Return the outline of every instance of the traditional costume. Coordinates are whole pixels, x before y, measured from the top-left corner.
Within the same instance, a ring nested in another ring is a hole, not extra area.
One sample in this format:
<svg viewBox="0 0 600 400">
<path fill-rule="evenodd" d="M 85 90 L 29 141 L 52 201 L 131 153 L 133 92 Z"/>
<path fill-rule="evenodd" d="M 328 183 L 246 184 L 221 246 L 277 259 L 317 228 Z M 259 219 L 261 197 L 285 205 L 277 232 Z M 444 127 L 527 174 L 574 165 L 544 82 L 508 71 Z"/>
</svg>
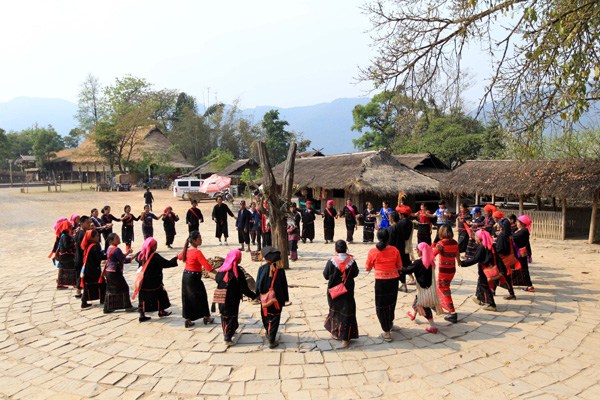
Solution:
<svg viewBox="0 0 600 400">
<path fill-rule="evenodd" d="M 121 220 L 117 218 L 110 213 L 106 214 L 104 212 L 100 220 L 101 224 L 101 226 L 105 226 L 115 221 L 120 222 Z M 110 227 L 105 227 L 101 232 L 105 241 L 105 250 L 108 246 L 108 243 L 106 241 L 108 237 L 113 231 L 112 226 Z"/>
<path fill-rule="evenodd" d="M 300 239 L 300 222 L 302 217 L 298 211 L 294 210 L 292 213 L 292 219 L 288 219 L 287 223 L 288 245 L 289 256 L 291 261 L 296 261 L 298 258 L 298 242 Z"/>
<path fill-rule="evenodd" d="M 272 247 L 262 247 L 263 258 L 268 262 L 259 268 L 256 281 L 256 295 L 259 296 L 263 294 L 267 294 L 270 290 L 274 291 L 276 302 L 265 308 L 261 303 L 261 316 L 266 335 L 270 347 L 274 347 L 278 344 L 276 339 L 277 333 L 280 323 L 282 308 L 289 299 L 288 286 L 284 268 L 278 268 L 278 263 L 281 259 L 280 252 Z"/>
<path fill-rule="evenodd" d="M 302 212 L 302 233 L 301 237 L 304 244 L 308 239 L 312 243 L 314 239 L 315 235 L 315 227 L 314 223 L 316 218 L 316 213 L 312 206 L 312 201 L 308 200 L 306 203 L 306 208 Z"/>
<path fill-rule="evenodd" d="M 476 250 L 473 258 L 461 261 L 461 267 L 467 267 L 478 263 L 478 278 L 476 292 L 476 298 L 481 305 L 486 304 L 495 310 L 496 306 L 492 289 L 495 286 L 489 282 L 487 277 L 484 272 L 484 268 L 495 264 L 495 257 L 493 247 L 493 240 L 487 231 L 482 229 L 475 233 L 483 243 L 477 245 Z"/>
<path fill-rule="evenodd" d="M 221 237 L 224 236 L 226 242 L 228 237 L 228 232 L 227 215 L 234 217 L 234 215 L 226 203 L 217 204 L 213 207 L 212 218 L 216 224 L 216 231 L 215 235 L 221 242 Z"/>
<path fill-rule="evenodd" d="M 432 224 L 430 218 L 426 214 L 428 210 L 419 210 L 417 214 L 418 225 L 417 228 L 417 242 L 419 243 L 424 242 L 431 246 L 432 240 L 431 242 Z"/>
<path fill-rule="evenodd" d="M 248 209 L 244 207 L 239 210 L 237 215 L 236 226 L 238 233 L 238 241 L 242 246 L 242 250 L 245 243 L 247 245 L 249 250 L 250 242 L 250 221 L 252 217 L 251 213 Z"/>
<path fill-rule="evenodd" d="M 123 275 L 123 267 L 125 263 L 131 263 L 131 258 L 125 256 L 121 249 L 115 246 L 110 245 L 106 251 L 107 259 L 105 270 L 106 286 L 106 298 L 104 304 L 104 312 L 107 313 L 120 309 L 130 310 L 133 309 L 130 299 L 129 291 L 129 287 Z M 97 283 L 101 283 L 101 277 Z"/>
<path fill-rule="evenodd" d="M 186 223 L 188 227 L 188 232 L 196 231 L 200 231 L 199 224 L 204 221 L 202 211 L 194 205 L 186 212 Z"/>
<path fill-rule="evenodd" d="M 74 263 L 77 276 L 76 277 L 76 288 L 82 288 L 80 276 L 82 268 L 84 264 L 84 251 L 85 249 L 81 247 L 82 242 L 85 236 L 87 231 L 83 230 L 84 229 L 79 229 L 76 233 L 74 237 L 75 245 L 75 250 Z"/>
<path fill-rule="evenodd" d="M 129 213 L 130 214 L 124 214 L 121 216 L 122 226 L 122 233 L 121 237 L 122 241 L 126 246 L 127 250 L 131 248 L 131 245 L 134 240 L 134 221 L 139 221 L 140 217 L 136 217 Z"/>
<path fill-rule="evenodd" d="M 456 272 L 456 258 L 459 253 L 457 240 L 445 238 L 439 241 L 435 246 L 433 250 L 433 257 L 439 255 L 437 281 L 437 290 L 441 305 L 444 309 L 450 313 L 455 313 L 455 309 L 452 298 L 450 286 Z"/>
<path fill-rule="evenodd" d="M 468 227 L 466 224 L 466 222 L 471 220 L 471 215 L 468 210 L 461 210 L 457 216 L 458 243 L 459 253 L 465 253 L 468 245 L 469 240 Z"/>
<path fill-rule="evenodd" d="M 379 213 L 381 217 L 381 221 L 379 224 L 379 228 L 377 229 L 385 229 L 389 228 L 390 224 L 389 215 L 393 210 L 392 209 L 388 207 L 387 209 L 382 207 L 379 212 Z"/>
<path fill-rule="evenodd" d="M 326 243 L 334 240 L 335 223 L 335 219 L 337 216 L 337 211 L 333 208 L 334 202 L 333 200 L 327 200 L 327 206 L 325 210 L 322 214 L 323 218 L 324 234 L 324 238 Z"/>
<path fill-rule="evenodd" d="M 81 284 L 82 292 L 81 305 L 84 309 L 89 307 L 88 301 L 99 300 L 102 305 L 105 301 L 106 289 L 106 282 L 102 274 L 101 262 L 106 259 L 106 253 L 103 252 L 100 244 L 91 240 L 93 231 L 89 230 L 82 241 L 81 246 L 84 252 L 83 259 L 83 267 L 81 273 Z"/>
<path fill-rule="evenodd" d="M 368 253 L 366 264 L 366 270 L 375 269 L 375 303 L 376 313 L 382 329 L 385 332 L 390 332 L 393 326 L 393 322 L 395 317 L 395 311 L 398 293 L 398 285 L 402 263 L 399 251 L 393 246 L 388 245 L 381 250 L 376 247 L 371 249 Z"/>
<path fill-rule="evenodd" d="M 328 280 L 327 289 L 327 297 L 329 308 L 329 313 L 325 321 L 324 327 L 337 339 L 347 341 L 358 338 L 358 326 L 356 316 L 356 304 L 354 294 L 355 285 L 354 278 L 358 276 L 359 270 L 357 264 L 352 256 L 346 253 L 339 253 L 328 261 L 323 272 L 324 278 Z M 344 283 L 347 292 L 333 299 L 328 290 L 342 283 Z"/>
<path fill-rule="evenodd" d="M 154 213 L 150 212 L 144 212 L 140 215 L 140 219 L 142 220 L 142 231 L 144 239 L 145 240 L 150 237 L 153 237 L 153 220 L 158 220 L 159 218 Z"/>
<path fill-rule="evenodd" d="M 163 222 L 163 226 L 165 233 L 166 239 L 166 243 L 167 247 L 171 248 L 172 243 L 173 244 L 176 233 L 176 229 L 175 225 L 178 220 L 179 222 L 179 217 L 173 212 L 172 207 L 168 206 L 164 211 L 162 218 Z"/>
<path fill-rule="evenodd" d="M 261 220 L 262 242 L 263 246 L 272 246 L 271 230 L 270 221 L 268 214 L 267 202 L 263 202 L 263 206 L 266 210 L 262 213 Z"/>
<path fill-rule="evenodd" d="M 65 219 L 58 223 L 55 231 L 57 239 L 53 251 L 58 262 L 58 270 L 57 287 L 62 288 L 69 286 L 76 287 L 78 279 L 77 276 L 79 271 L 76 269 L 75 262 L 75 241 L 71 235 L 71 224 Z"/>
<path fill-rule="evenodd" d="M 356 228 L 357 223 L 356 218 L 358 214 L 358 210 L 356 206 L 352 205 L 346 205 L 342 210 L 341 215 L 345 217 L 345 222 L 347 233 L 346 241 L 349 243 L 353 243 L 353 238 L 354 232 Z"/>
<path fill-rule="evenodd" d="M 532 254 L 530 243 L 530 231 L 531 219 L 526 215 L 522 215 L 517 218 L 525 227 L 517 230 L 513 235 L 514 243 L 516 250 L 517 257 L 521 265 L 521 269 L 514 271 L 512 277 L 514 286 L 525 286 L 524 290 L 531 291 L 535 291 L 531 280 L 528 265 L 529 267 L 529 259 Z"/>
<path fill-rule="evenodd" d="M 410 255 L 406 248 L 406 243 L 412 234 L 413 226 L 411 221 L 404 217 L 410 215 L 411 211 L 410 207 L 404 205 L 397 208 L 398 213 L 404 216 L 400 220 L 392 225 L 388 228 L 389 234 L 389 245 L 394 246 L 399 251 L 403 266 L 410 265 Z M 399 278 L 402 285 L 401 290 L 407 292 L 406 283 L 406 274 L 402 271 L 400 271 Z"/>
<path fill-rule="evenodd" d="M 239 265 L 242 255 L 241 251 L 235 249 L 229 251 L 225 260 L 216 276 L 217 289 L 226 289 L 225 303 L 219 304 L 219 311 L 221 315 L 221 323 L 225 342 L 231 345 L 233 336 L 239 325 L 238 319 L 240 303 L 244 294 L 254 300 L 257 295 L 249 289 L 245 276 Z"/>
<path fill-rule="evenodd" d="M 374 235 L 376 219 L 377 212 L 373 209 L 368 209 L 368 208 L 363 211 L 363 242 L 374 242 Z"/>
<path fill-rule="evenodd" d="M 253 246 L 256 242 L 258 252 L 262 247 L 261 241 L 262 237 L 262 214 L 258 208 L 255 208 L 252 212 L 251 222 L 251 226 L 250 237 Z"/>
<path fill-rule="evenodd" d="M 194 248 L 188 248 L 186 254 L 185 267 L 182 278 L 182 316 L 187 320 L 194 321 L 200 318 L 206 318 L 210 317 L 210 312 L 207 294 L 205 286 L 202 280 L 202 271 L 205 269 L 210 272 L 214 269 L 207 260 L 200 249 Z M 183 260 L 183 252 L 178 255 L 179 260 Z"/>
</svg>

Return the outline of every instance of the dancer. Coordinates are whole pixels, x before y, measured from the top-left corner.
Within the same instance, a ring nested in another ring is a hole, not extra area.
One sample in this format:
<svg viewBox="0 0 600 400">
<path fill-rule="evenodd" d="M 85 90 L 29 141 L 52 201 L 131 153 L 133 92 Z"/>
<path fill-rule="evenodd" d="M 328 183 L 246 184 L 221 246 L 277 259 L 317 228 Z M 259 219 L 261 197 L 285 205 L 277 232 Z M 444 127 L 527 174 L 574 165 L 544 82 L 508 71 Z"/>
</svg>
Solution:
<svg viewBox="0 0 600 400">
<path fill-rule="evenodd" d="M 139 219 L 142 220 L 142 231 L 144 239 L 145 240 L 150 237 L 153 237 L 153 220 L 159 220 L 160 218 L 150 211 L 149 205 L 144 205 L 144 211 L 140 214 Z"/>
<path fill-rule="evenodd" d="M 212 214 L 212 219 L 216 224 L 216 232 L 215 234 L 219 241 L 220 246 L 222 243 L 221 238 L 223 235 L 225 245 L 227 245 L 228 233 L 227 215 L 236 218 L 230 209 L 227 204 L 223 203 L 223 197 L 219 195 L 216 198 L 216 204 L 213 209 Z"/>
<path fill-rule="evenodd" d="M 390 342 L 393 340 L 391 332 L 395 315 L 395 310 L 398 293 L 398 284 L 402 263 L 399 251 L 393 246 L 388 246 L 389 238 L 389 234 L 388 230 L 380 229 L 377 234 L 378 242 L 375 248 L 369 250 L 365 266 L 367 271 L 375 270 L 375 303 L 376 313 L 383 332 L 381 336 L 385 342 Z"/>
<path fill-rule="evenodd" d="M 476 293 L 472 300 L 479 305 L 485 305 L 484 310 L 489 311 L 496 311 L 496 304 L 494 299 L 494 295 L 484 269 L 495 265 L 495 257 L 493 247 L 493 239 L 487 230 L 482 229 L 475 232 L 475 238 L 477 245 L 473 258 L 461 261 L 461 267 L 467 267 L 473 265 L 478 264 L 478 277 Z"/>
<path fill-rule="evenodd" d="M 118 246 L 121 242 L 120 237 L 115 233 L 110 233 L 107 239 L 109 246 L 106 252 L 107 256 L 107 260 L 103 275 L 106 277 L 106 296 L 104 304 L 104 313 L 110 313 L 116 310 L 123 309 L 129 313 L 138 310 L 131 305 L 129 291 L 129 287 L 123 275 L 123 268 L 125 263 L 130 263 L 132 258 L 127 256 L 131 254 L 133 250 L 129 249 L 124 254 Z"/>
<path fill-rule="evenodd" d="M 437 281 L 437 290 L 441 305 L 449 314 L 444 317 L 445 320 L 453 323 L 457 323 L 457 316 L 452 297 L 450 286 L 456 272 L 456 264 L 460 262 L 460 254 L 458 250 L 458 243 L 454 239 L 454 235 L 450 224 L 442 225 L 438 230 L 438 235 L 440 239 L 434 246 L 433 251 L 433 257 L 439 255 Z"/>
<path fill-rule="evenodd" d="M 379 225 L 378 229 L 388 229 L 390 225 L 390 221 L 389 217 L 391 213 L 393 210 L 391 209 L 388 201 L 383 201 L 382 206 L 378 214 L 381 216 L 381 221 Z"/>
<path fill-rule="evenodd" d="M 203 215 L 201 211 L 197 206 L 199 202 L 194 198 L 191 202 L 191 208 L 187 210 L 186 217 L 186 223 L 188 227 L 188 232 L 190 233 L 193 231 L 200 231 L 199 224 L 204 222 Z"/>
<path fill-rule="evenodd" d="M 106 293 L 106 281 L 102 274 L 101 262 L 106 259 L 106 253 L 102 251 L 100 243 L 100 235 L 98 231 L 94 230 L 87 230 L 80 246 L 84 253 L 82 262 L 83 262 L 81 273 L 80 285 L 82 289 L 81 306 L 81 310 L 89 309 L 92 305 L 87 302 L 100 299 L 100 304 L 104 304 Z"/>
<path fill-rule="evenodd" d="M 177 267 L 177 255 L 168 261 L 156 252 L 157 248 L 157 242 L 153 237 L 149 237 L 144 242 L 140 252 L 136 258 L 139 264 L 138 275 L 136 281 L 135 290 L 132 299 L 139 293 L 139 323 L 152 319 L 144 313 L 158 311 L 158 317 L 165 317 L 171 315 L 171 311 L 167 311 L 171 304 L 163 283 L 163 269 Z"/>
<path fill-rule="evenodd" d="M 522 290 L 530 292 L 534 292 L 535 290 L 530 277 L 529 266 L 529 259 L 532 254 L 530 242 L 530 234 L 531 218 L 526 215 L 522 215 L 517 218 L 517 229 L 513 236 L 515 246 L 517 249 L 517 257 L 521 265 L 521 269 L 513 272 L 513 285 L 518 286 L 525 286 Z"/>
<path fill-rule="evenodd" d="M 418 223 L 417 230 L 417 242 L 419 243 L 424 242 L 431 245 L 431 241 L 432 227 L 431 219 L 435 217 L 434 215 L 430 213 L 425 204 L 426 203 L 421 203 L 420 210 L 416 213 L 412 215 L 417 218 Z"/>
<path fill-rule="evenodd" d="M 395 247 L 399 251 L 402 261 L 402 265 L 410 265 L 410 255 L 407 251 L 406 246 L 406 241 L 410 238 L 413 228 L 413 226 L 408 217 L 413 213 L 409 206 L 403 205 L 396 208 L 399 211 L 394 211 L 391 213 L 392 225 L 388 228 L 389 234 L 389 244 Z M 406 275 L 404 272 L 400 271 L 399 279 L 401 284 L 399 290 L 408 293 L 408 290 L 406 280 Z"/>
<path fill-rule="evenodd" d="M 324 230 L 325 245 L 334 240 L 335 225 L 335 221 L 338 217 L 337 212 L 334 207 L 334 200 L 327 200 L 325 212 L 322 213 Z"/>
<path fill-rule="evenodd" d="M 256 295 L 261 298 L 261 315 L 266 337 L 269 343 L 269 348 L 273 348 L 278 347 L 277 334 L 280 323 L 282 310 L 285 303 L 289 301 L 288 286 L 285 271 L 282 266 L 280 268 L 281 255 L 279 251 L 272 247 L 268 246 L 262 248 L 263 259 L 267 262 L 259 268 L 256 281 Z"/>
<path fill-rule="evenodd" d="M 72 235 L 70 222 L 65 219 L 57 223 L 55 232 L 57 240 L 53 249 L 54 258 L 58 263 L 57 289 L 65 289 L 70 286 L 75 287 L 77 284 L 77 272 L 75 265 L 75 242 Z"/>
<path fill-rule="evenodd" d="M 290 213 L 292 217 L 288 219 L 287 223 L 288 243 L 288 249 L 291 262 L 292 261 L 296 261 L 298 258 L 298 242 L 300 239 L 300 226 L 301 216 L 296 207 L 296 203 L 292 202 L 290 206 Z"/>
<path fill-rule="evenodd" d="M 76 288 L 77 288 L 75 296 L 77 298 L 82 298 L 82 287 L 80 278 L 82 269 L 84 264 L 84 250 L 81 246 L 83 240 L 87 231 L 92 229 L 92 222 L 89 217 L 84 215 L 80 217 L 79 229 L 75 234 L 74 238 L 75 244 L 75 249 L 74 264 L 75 266 L 77 279 L 76 284 Z"/>
<path fill-rule="evenodd" d="M 221 315 L 221 323 L 223 331 L 225 346 L 234 346 L 233 337 L 239 325 L 238 319 L 239 311 L 239 307 L 244 294 L 253 300 L 258 296 L 249 289 L 244 274 L 240 269 L 239 264 L 242 259 L 242 251 L 235 249 L 229 251 L 225 260 L 216 276 L 217 289 L 225 289 L 226 291 L 224 302 L 219 304 L 219 311 Z"/>
<path fill-rule="evenodd" d="M 246 203 L 245 200 L 240 200 L 240 209 L 237 216 L 236 221 L 236 226 L 238 233 L 238 241 L 240 245 L 240 251 L 244 251 L 245 245 L 247 246 L 246 251 L 249 252 L 251 251 L 250 244 L 250 221 L 252 216 L 250 212 L 246 207 Z"/>
<path fill-rule="evenodd" d="M 124 213 L 121 217 L 122 225 L 122 239 L 126 246 L 126 250 L 131 249 L 131 244 L 134 240 L 134 221 L 139 221 L 140 217 L 136 217 L 131 214 L 131 208 L 128 204 L 124 208 Z"/>
<path fill-rule="evenodd" d="M 459 253 L 465 253 L 467 248 L 469 239 L 468 230 L 468 225 L 466 225 L 467 221 L 471 221 L 471 215 L 467 203 L 462 203 L 459 213 L 457 215 L 456 222 L 458 233 L 458 239 Z"/>
<path fill-rule="evenodd" d="M 114 222 L 120 222 L 122 221 L 111 214 L 111 207 L 107 205 L 102 208 L 101 224 L 105 228 L 102 230 L 102 234 L 105 241 L 105 252 L 109 245 L 108 236 L 113 232 L 112 227 Z"/>
<path fill-rule="evenodd" d="M 304 243 L 308 240 L 312 243 L 314 239 L 315 235 L 315 225 L 316 213 L 313 208 L 313 204 L 311 200 L 306 200 L 306 208 L 302 211 L 301 215 L 302 219 L 302 243 Z"/>
<path fill-rule="evenodd" d="M 352 199 L 347 199 L 346 204 L 342 210 L 341 215 L 345 217 L 345 222 L 347 233 L 346 240 L 349 244 L 353 242 L 353 237 L 355 229 L 356 231 L 357 223 L 356 218 L 358 214 L 358 209 L 352 203 Z"/>
<path fill-rule="evenodd" d="M 202 244 L 202 237 L 198 231 L 193 231 L 186 242 L 182 251 L 177 258 L 185 263 L 185 267 L 182 278 L 182 313 L 185 320 L 185 327 L 189 328 L 195 325 L 194 321 L 202 317 L 204 324 L 211 324 L 215 321 L 210 315 L 207 293 L 202 278 L 203 269 L 210 272 L 214 269 L 207 260 L 202 252 L 199 248 Z"/>
<path fill-rule="evenodd" d="M 416 318 L 417 314 L 419 314 L 427 319 L 429 325 L 425 330 L 430 333 L 437 333 L 438 329 L 434 323 L 432 309 L 429 307 L 420 305 L 419 297 L 418 293 L 428 289 L 435 284 L 433 278 L 435 266 L 434 259 L 434 255 L 430 246 L 424 242 L 418 243 L 417 251 L 419 258 L 412 263 L 412 265 L 403 267 L 404 274 L 414 274 L 416 278 L 417 290 L 417 295 L 412 305 L 413 311 L 406 312 L 408 316 L 413 322 Z M 438 302 L 436 309 L 438 313 L 442 311 Z"/>
<path fill-rule="evenodd" d="M 350 345 L 350 340 L 358 338 L 358 326 L 356 316 L 356 304 L 354 294 L 355 283 L 354 278 L 358 276 L 359 270 L 358 266 L 352 255 L 347 253 L 347 243 L 341 239 L 335 242 L 335 253 L 337 254 L 328 261 L 323 272 L 323 276 L 328 282 L 327 298 L 329 307 L 329 313 L 325 321 L 324 326 L 331 334 L 334 339 L 342 341 L 341 348 L 346 348 Z M 329 290 L 341 284 L 343 284 L 347 292 L 333 299 Z"/>
<path fill-rule="evenodd" d="M 373 208 L 372 202 L 366 202 L 366 208 L 363 212 L 363 243 L 372 242 L 374 241 L 374 235 L 375 227 L 377 212 Z"/>
<path fill-rule="evenodd" d="M 163 227 L 165 232 L 166 240 L 166 246 L 170 249 L 172 249 L 172 245 L 176 234 L 176 229 L 175 225 L 178 220 L 179 222 L 179 217 L 174 212 L 172 206 L 166 207 L 162 216 L 163 223 Z"/>
</svg>

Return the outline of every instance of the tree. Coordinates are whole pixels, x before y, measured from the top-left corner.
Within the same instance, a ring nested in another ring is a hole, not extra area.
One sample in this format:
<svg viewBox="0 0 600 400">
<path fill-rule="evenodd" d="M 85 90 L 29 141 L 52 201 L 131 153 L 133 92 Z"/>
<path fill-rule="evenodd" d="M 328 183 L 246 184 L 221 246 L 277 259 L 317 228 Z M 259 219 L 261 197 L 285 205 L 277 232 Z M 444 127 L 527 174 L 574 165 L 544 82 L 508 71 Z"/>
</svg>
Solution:
<svg viewBox="0 0 600 400">
<path fill-rule="evenodd" d="M 265 142 L 266 148 L 269 154 L 269 158 L 270 162 L 277 164 L 285 160 L 291 144 L 297 142 L 298 151 L 305 151 L 310 144 L 310 140 L 303 139 L 302 135 L 286 130 L 286 128 L 289 124 L 287 121 L 279 119 L 279 110 L 269 110 L 264 116 L 261 124 L 265 132 Z"/>
<path fill-rule="evenodd" d="M 600 158 L 600 131 L 597 129 L 587 129 L 580 131 L 568 132 L 562 135 L 556 135 L 547 137 L 544 146 L 544 153 L 548 158 L 567 159 L 571 158 L 596 159 Z"/>
<path fill-rule="evenodd" d="M 400 137 L 409 137 L 415 127 L 418 120 L 419 113 L 425 106 L 423 101 L 416 101 L 405 95 L 401 89 L 390 91 L 384 91 L 374 96 L 368 104 L 355 106 L 352 112 L 354 123 L 350 129 L 363 133 L 361 137 L 353 140 L 354 146 L 361 150 L 388 148 Z"/>
<path fill-rule="evenodd" d="M 94 134 L 97 148 L 100 155 L 104 157 L 108 163 L 111 170 L 112 171 L 117 163 L 118 157 L 119 136 L 116 131 L 114 124 L 110 122 L 102 121 L 97 126 Z"/>
<path fill-rule="evenodd" d="M 180 122 L 183 117 L 185 112 L 190 111 L 197 113 L 197 107 L 196 100 L 194 97 L 187 94 L 185 92 L 181 92 L 178 96 L 176 101 L 175 108 L 172 119 L 174 124 Z"/>
<path fill-rule="evenodd" d="M 591 101 L 600 100 L 600 54 L 598 50 L 600 3 L 596 0 L 561 0 L 551 1 L 523 0 L 376 0 L 365 7 L 373 22 L 373 35 L 377 53 L 371 65 L 361 71 L 361 78 L 373 81 L 377 87 L 388 86 L 402 86 L 414 98 L 435 98 L 440 92 L 458 92 L 464 75 L 461 69 L 464 47 L 482 47 L 489 56 L 493 71 L 480 104 L 480 111 L 487 101 L 491 101 L 496 115 L 517 137 L 515 142 L 525 146 L 538 144 L 545 126 L 552 123 L 562 123 L 567 128 L 589 109 Z"/>
<path fill-rule="evenodd" d="M 66 148 L 77 148 L 80 144 L 82 140 L 85 135 L 85 133 L 82 129 L 76 128 L 72 128 L 66 137 L 64 137 L 64 144 Z"/>
<path fill-rule="evenodd" d="M 103 104 L 102 88 L 98 78 L 90 74 L 89 74 L 84 81 L 81 86 L 78 98 L 78 110 L 76 117 L 79 122 L 79 127 L 86 132 L 92 131 L 98 124 L 100 120 L 104 118 L 105 114 L 105 110 Z"/>
<path fill-rule="evenodd" d="M 4 168 L 8 166 L 8 162 L 12 159 L 12 150 L 10 141 L 4 129 L 0 128 L 0 168 Z"/>
<path fill-rule="evenodd" d="M 56 152 L 62 150 L 64 147 L 64 143 L 62 138 L 54 129 L 50 124 L 45 128 L 38 127 L 36 124 L 33 127 L 21 132 L 31 136 L 32 140 L 32 152 L 35 157 L 39 168 L 44 168 L 50 159 L 56 157 Z"/>
<path fill-rule="evenodd" d="M 206 156 L 205 161 L 211 161 L 211 162 L 217 170 L 221 170 L 225 168 L 235 161 L 235 157 L 230 151 L 221 149 L 219 148 L 215 148 Z"/>
</svg>

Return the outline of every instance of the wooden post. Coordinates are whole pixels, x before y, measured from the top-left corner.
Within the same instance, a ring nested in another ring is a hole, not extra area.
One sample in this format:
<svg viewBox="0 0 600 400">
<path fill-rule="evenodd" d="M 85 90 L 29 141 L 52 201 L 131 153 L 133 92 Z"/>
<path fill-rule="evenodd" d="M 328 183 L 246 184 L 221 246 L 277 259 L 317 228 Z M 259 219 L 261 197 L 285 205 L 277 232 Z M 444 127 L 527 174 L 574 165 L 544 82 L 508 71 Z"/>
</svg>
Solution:
<svg viewBox="0 0 600 400">
<path fill-rule="evenodd" d="M 598 206 L 598 194 L 596 193 L 593 200 L 592 211 L 590 225 L 589 239 L 589 243 L 592 244 L 595 242 L 596 237 L 596 225 Z"/>
<path fill-rule="evenodd" d="M 519 214 L 522 215 L 524 214 L 524 204 L 523 195 L 519 195 Z"/>
<path fill-rule="evenodd" d="M 495 204 L 496 198 L 495 194 L 492 194 L 491 198 L 491 202 L 494 206 Z"/>
<path fill-rule="evenodd" d="M 13 160 L 9 159 L 8 161 L 9 165 L 9 169 L 10 183 L 10 187 L 13 187 L 13 173 L 12 166 Z"/>
<path fill-rule="evenodd" d="M 83 191 L 83 183 L 82 170 L 80 165 L 79 167 L 79 174 L 80 186 L 80 190 Z"/>
<path fill-rule="evenodd" d="M 562 240 L 566 240 L 566 220 L 567 222 L 566 213 L 567 210 L 566 205 L 566 199 L 563 198 L 561 201 L 562 205 L 562 210 L 561 229 L 561 234 Z"/>
<path fill-rule="evenodd" d="M 455 209 L 455 213 L 457 216 L 460 211 L 460 193 L 456 193 Z M 457 219 L 457 228 L 459 223 Z"/>
<path fill-rule="evenodd" d="M 291 199 L 293 186 L 294 168 L 297 144 L 293 142 L 289 149 L 284 170 L 282 186 L 282 191 L 279 193 L 276 180 L 273 174 L 265 144 L 264 142 L 257 142 L 258 146 L 258 151 L 261 167 L 263 174 L 264 195 L 268 204 L 272 233 L 272 240 L 274 247 L 281 252 L 283 268 L 289 268 L 287 229 L 287 218 L 289 214 L 289 203 Z"/>
<path fill-rule="evenodd" d="M 540 196 L 536 197 L 537 206 L 537 210 L 540 211 L 542 210 L 542 201 L 540 197 L 538 197 Z"/>
<path fill-rule="evenodd" d="M 475 194 L 475 204 L 478 205 L 479 205 L 479 194 L 477 191 Z"/>
</svg>

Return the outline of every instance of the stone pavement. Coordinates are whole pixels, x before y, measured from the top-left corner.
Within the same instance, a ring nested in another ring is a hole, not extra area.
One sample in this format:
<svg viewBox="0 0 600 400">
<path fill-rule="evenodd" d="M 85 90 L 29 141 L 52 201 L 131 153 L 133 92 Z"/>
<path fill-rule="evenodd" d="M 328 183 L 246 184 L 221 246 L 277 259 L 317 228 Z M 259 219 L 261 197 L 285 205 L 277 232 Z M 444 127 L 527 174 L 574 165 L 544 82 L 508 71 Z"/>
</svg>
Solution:
<svg viewBox="0 0 600 400">
<path fill-rule="evenodd" d="M 314 399 L 395 398 L 401 394 L 416 398 L 600 398 L 600 375 L 597 370 L 600 359 L 599 247 L 577 242 L 533 242 L 535 263 L 531 266 L 536 293 L 517 292 L 517 301 L 503 301 L 504 290 L 498 289 L 498 313 L 485 312 L 470 300 L 475 290 L 476 268 L 459 268 L 452 289 L 460 323 L 451 325 L 439 318 L 440 333 L 427 334 L 423 318 L 413 323 L 404 314 L 414 299 L 414 292 L 399 295 L 393 343 L 385 343 L 379 338 L 380 328 L 374 312 L 373 275 L 364 272 L 364 259 L 372 245 L 352 244 L 350 251 L 356 256 L 361 270 L 356 286 L 360 338 L 352 342 L 349 349 L 339 350 L 339 342 L 331 340 L 323 325 L 327 313 L 326 282 L 321 275 L 326 259 L 332 255 L 333 245 L 324 245 L 319 223 L 316 243 L 300 245 L 300 258 L 288 272 L 291 302 L 283 311 L 279 348 L 270 351 L 265 345 L 258 306 L 245 302 L 241 305 L 240 326 L 234 347 L 223 346 L 220 324 L 204 326 L 201 322 L 191 329 L 184 329 L 181 313 L 181 267 L 165 270 L 165 285 L 174 306 L 172 316 L 140 324 L 135 313 L 103 314 L 98 304 L 83 312 L 72 291 L 55 290 L 55 271 L 46 257 L 51 241 L 49 229 L 58 216 L 89 208 L 97 199 L 93 193 L 22 195 L 0 190 L 5 215 L 17 216 L 0 224 L 0 395 L 10 398 L 113 398 L 134 399 L 175 398 Z M 205 239 L 203 250 L 207 256 L 225 255 L 225 248 L 215 244 L 212 222 L 202 225 Z M 126 202 L 139 202 L 140 192 L 105 194 L 117 213 Z M 172 202 L 181 215 L 187 206 L 158 192 L 159 201 Z M 246 254 L 243 263 L 254 276 L 258 267 Z M 183 241 L 185 226 L 180 222 L 176 244 Z M 136 266 L 127 267 L 127 280 L 132 283 Z M 164 240 L 160 223 L 154 228 L 160 243 Z M 345 236 L 341 220 L 336 229 L 336 238 Z M 214 281 L 205 281 L 210 297 L 215 286 Z M 177 253 L 158 249 L 165 258 Z"/>
</svg>

